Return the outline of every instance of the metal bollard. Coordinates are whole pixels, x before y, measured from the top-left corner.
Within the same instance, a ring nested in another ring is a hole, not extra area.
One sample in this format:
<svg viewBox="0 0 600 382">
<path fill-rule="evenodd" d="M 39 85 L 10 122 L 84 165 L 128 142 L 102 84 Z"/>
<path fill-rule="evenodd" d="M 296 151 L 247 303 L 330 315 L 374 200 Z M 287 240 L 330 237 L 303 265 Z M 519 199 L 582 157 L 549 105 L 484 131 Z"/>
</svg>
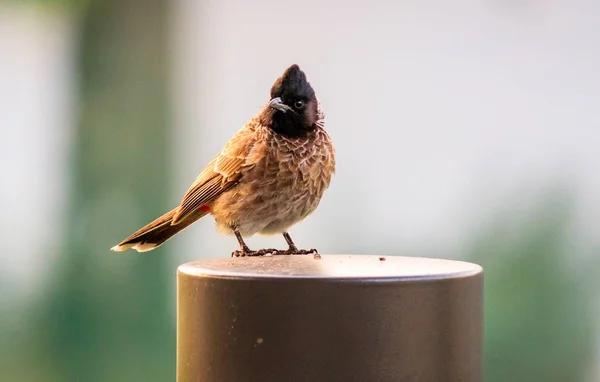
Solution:
<svg viewBox="0 0 600 382">
<path fill-rule="evenodd" d="M 296 256 L 228 258 L 191 262 L 180 266 L 177 275 L 177 382 L 266 382 L 271 381 L 352 382 L 392 381 L 429 382 L 478 382 L 482 380 L 483 270 L 477 265 L 464 262 L 435 259 L 387 256 L 347 255 Z"/>
</svg>

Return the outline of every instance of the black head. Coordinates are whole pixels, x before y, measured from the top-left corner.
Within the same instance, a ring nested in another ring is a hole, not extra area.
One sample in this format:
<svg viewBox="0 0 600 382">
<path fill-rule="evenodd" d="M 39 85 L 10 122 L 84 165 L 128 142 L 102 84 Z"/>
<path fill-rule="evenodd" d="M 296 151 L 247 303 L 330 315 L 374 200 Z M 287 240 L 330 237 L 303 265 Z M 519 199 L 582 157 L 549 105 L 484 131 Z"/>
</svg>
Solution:
<svg viewBox="0 0 600 382">
<path fill-rule="evenodd" d="M 283 74 L 274 84 L 271 89 L 271 100 L 269 103 L 269 108 L 265 116 L 267 120 L 266 123 L 276 132 L 284 135 L 293 136 L 302 136 L 315 129 L 318 118 L 318 103 L 313 88 L 307 80 L 305 75 L 295 63 L 287 69 Z"/>
</svg>

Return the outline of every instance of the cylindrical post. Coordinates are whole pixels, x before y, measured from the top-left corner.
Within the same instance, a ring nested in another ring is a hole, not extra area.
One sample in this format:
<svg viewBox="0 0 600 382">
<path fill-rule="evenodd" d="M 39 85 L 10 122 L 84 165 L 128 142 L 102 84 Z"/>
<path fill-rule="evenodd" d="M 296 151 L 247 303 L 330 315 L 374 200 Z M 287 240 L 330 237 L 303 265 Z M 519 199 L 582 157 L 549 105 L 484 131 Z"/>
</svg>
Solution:
<svg viewBox="0 0 600 382">
<path fill-rule="evenodd" d="M 177 382 L 313 381 L 478 382 L 482 380 L 483 272 L 481 267 L 470 263 L 437 259 L 356 255 L 323 255 L 319 257 L 297 255 L 265 257 L 229 258 L 192 262 L 180 266 L 178 270 L 177 361 Z"/>
</svg>

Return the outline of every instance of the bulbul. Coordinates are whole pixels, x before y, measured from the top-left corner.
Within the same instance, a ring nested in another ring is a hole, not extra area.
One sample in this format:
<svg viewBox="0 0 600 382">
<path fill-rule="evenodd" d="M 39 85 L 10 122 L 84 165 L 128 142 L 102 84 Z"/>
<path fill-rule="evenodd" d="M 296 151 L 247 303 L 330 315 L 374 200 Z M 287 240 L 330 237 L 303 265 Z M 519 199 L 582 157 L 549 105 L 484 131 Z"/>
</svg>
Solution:
<svg viewBox="0 0 600 382">
<path fill-rule="evenodd" d="M 230 139 L 220 153 L 203 170 L 182 198 L 180 205 L 141 228 L 111 249 L 115 251 L 124 251 L 131 248 L 143 252 L 155 249 L 173 236 L 204 216 L 212 215 L 220 232 L 236 236 L 240 249 L 233 252 L 231 256 L 253 256 L 267 254 L 308 254 L 317 250 L 298 250 L 288 232 L 290 227 L 304 219 L 316 209 L 335 171 L 335 151 L 331 140 L 324 128 L 324 115 L 314 90 L 298 65 L 291 65 L 274 83 L 270 92 L 270 101 Z M 250 250 L 242 238 L 258 234 L 283 234 L 289 248 L 285 250 L 263 249 L 256 251 Z"/>
</svg>

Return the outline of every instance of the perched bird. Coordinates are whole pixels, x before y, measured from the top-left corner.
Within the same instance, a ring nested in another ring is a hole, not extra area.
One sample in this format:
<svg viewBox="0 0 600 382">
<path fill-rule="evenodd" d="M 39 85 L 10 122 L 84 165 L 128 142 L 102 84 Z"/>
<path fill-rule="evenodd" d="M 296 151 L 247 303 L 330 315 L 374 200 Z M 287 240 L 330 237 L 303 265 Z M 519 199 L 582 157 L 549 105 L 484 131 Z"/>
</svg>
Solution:
<svg viewBox="0 0 600 382">
<path fill-rule="evenodd" d="M 136 231 L 113 248 L 114 251 L 124 251 L 131 248 L 141 252 L 149 251 L 156 248 L 173 236 L 207 214 L 212 215 L 220 232 L 235 235 L 241 248 L 233 252 L 231 256 L 254 256 L 266 254 L 298 254 L 317 253 L 315 249 L 299 251 L 288 232 L 289 227 L 305 218 L 315 210 L 335 171 L 335 154 L 332 142 L 324 127 L 324 116 L 314 91 L 302 70 L 296 65 L 291 65 L 274 84 L 270 92 L 270 100 L 257 115 L 253 118 L 232 137 L 222 150 L 201 173 L 185 194 L 180 205 Z M 283 234 L 289 248 L 285 250 L 263 249 L 256 251 L 250 250 L 242 238 L 258 234 Z"/>
</svg>

